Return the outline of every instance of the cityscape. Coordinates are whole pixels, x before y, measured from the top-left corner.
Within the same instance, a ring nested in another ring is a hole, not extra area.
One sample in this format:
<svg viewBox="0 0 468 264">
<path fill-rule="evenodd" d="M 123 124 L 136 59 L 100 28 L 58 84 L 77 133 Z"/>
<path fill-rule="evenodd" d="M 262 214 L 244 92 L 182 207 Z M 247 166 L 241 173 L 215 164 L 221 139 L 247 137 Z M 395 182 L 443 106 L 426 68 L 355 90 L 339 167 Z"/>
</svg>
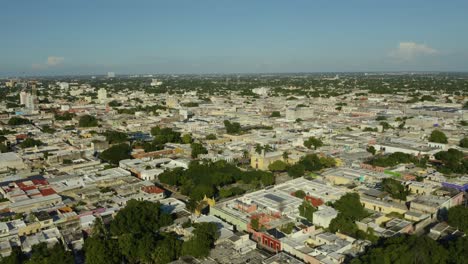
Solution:
<svg viewBox="0 0 468 264">
<path fill-rule="evenodd" d="M 362 32 L 362 39 L 374 39 L 375 48 L 364 47 L 333 53 L 325 50 L 346 41 L 331 44 L 335 32 L 345 35 L 347 26 L 322 25 L 331 30 L 329 47 L 323 46 L 323 56 L 301 49 L 314 43 L 295 22 L 311 23 L 315 13 L 308 13 L 303 10 L 312 7 L 325 13 L 316 16 L 340 15 L 351 24 L 370 23 L 376 16 L 370 11 L 391 9 L 386 4 L 358 3 L 365 14 L 359 19 L 353 6 L 303 1 L 295 4 L 284 1 L 201 2 L 197 4 L 177 0 L 172 3 L 144 1 L 138 7 L 124 1 L 82 4 L 47 1 L 43 3 L 8 3 L 4 20 L 9 22 L 14 15 L 25 19 L 21 23 L 0 23 L 8 37 L 0 46 L 0 264 L 143 263 L 261 264 L 468 263 L 468 53 L 466 36 L 455 39 L 451 32 L 435 32 L 423 30 L 437 25 L 428 14 L 416 12 L 413 5 L 398 0 L 392 10 L 404 20 L 428 21 L 428 25 L 412 24 L 407 28 L 392 23 L 383 12 L 381 24 L 383 33 L 404 36 L 413 29 L 419 41 L 395 39 L 382 59 L 373 53 L 380 42 Z M 451 15 L 442 14 L 444 26 L 456 28 L 467 21 L 468 4 L 460 2 L 458 8 L 450 7 Z M 90 34 L 72 44 L 54 37 L 63 27 Z M 119 47 L 103 45 L 104 41 L 117 41 L 113 32 L 134 32 L 123 37 Z M 147 37 L 147 23 L 154 25 L 158 38 Z M 429 3 L 427 9 L 447 10 L 442 3 Z M 18 30 L 35 37 L 27 45 Z M 273 16 L 279 12 L 290 22 L 277 22 Z M 74 14 L 55 13 L 69 7 L 76 9 Z M 83 24 L 76 24 L 75 19 L 87 12 Z M 409 9 L 415 11 L 415 18 L 403 17 Z M 246 21 L 240 22 L 239 10 L 245 10 Z M 255 47 L 264 40 L 271 41 L 271 46 Z M 55 16 L 70 16 L 60 24 Z M 142 54 L 154 46 L 154 54 Z M 132 55 L 142 62 L 134 64 Z M 273 43 L 279 34 L 283 40 Z M 225 45 L 214 49 L 213 43 Z M 105 28 L 112 22 L 116 27 Z M 259 18 L 249 16 L 258 12 Z"/>
</svg>

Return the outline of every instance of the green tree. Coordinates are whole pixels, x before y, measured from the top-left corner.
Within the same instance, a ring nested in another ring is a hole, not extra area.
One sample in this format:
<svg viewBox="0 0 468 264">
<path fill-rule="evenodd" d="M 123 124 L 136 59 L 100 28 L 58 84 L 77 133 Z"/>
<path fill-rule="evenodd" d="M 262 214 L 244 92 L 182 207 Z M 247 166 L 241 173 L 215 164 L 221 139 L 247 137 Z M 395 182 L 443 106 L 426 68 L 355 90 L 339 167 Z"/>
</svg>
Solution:
<svg viewBox="0 0 468 264">
<path fill-rule="evenodd" d="M 448 211 L 448 222 L 451 226 L 456 228 L 460 230 L 465 233 L 468 233 L 468 208 L 462 205 L 458 205 L 460 206 L 451 207 Z"/>
<path fill-rule="evenodd" d="M 306 197 L 306 193 L 302 190 L 297 190 L 294 194 L 295 197 L 302 199 Z"/>
<path fill-rule="evenodd" d="M 391 128 L 392 128 L 390 124 L 387 122 L 381 121 L 383 122 L 378 123 L 382 126 L 383 131 L 387 130 Z"/>
<path fill-rule="evenodd" d="M 260 223 L 258 218 L 251 218 L 250 224 L 251 228 L 255 230 L 255 231 L 259 231 L 260 229 Z"/>
<path fill-rule="evenodd" d="M 366 151 L 372 154 L 373 155 L 377 154 L 376 153 L 376 150 L 374 146 L 368 146 L 366 149 Z"/>
<path fill-rule="evenodd" d="M 429 138 L 429 141 L 432 142 L 437 143 L 441 143 L 445 144 L 448 143 L 448 139 L 447 137 L 442 131 L 438 130 L 433 130 Z"/>
<path fill-rule="evenodd" d="M 270 116 L 270 117 L 275 118 L 281 117 L 281 115 L 279 111 L 273 111 Z"/>
<path fill-rule="evenodd" d="M 38 146 L 42 146 L 44 143 L 42 141 L 31 138 L 26 138 L 20 145 L 21 148 L 28 148 Z"/>
<path fill-rule="evenodd" d="M 385 192 L 389 193 L 391 197 L 397 199 L 401 200 L 406 201 L 406 198 L 409 193 L 409 192 L 401 182 L 392 178 L 386 178 L 382 180 L 382 188 Z"/>
<path fill-rule="evenodd" d="M 101 159 L 106 161 L 112 164 L 118 164 L 120 160 L 128 159 L 132 158 L 130 154 L 131 150 L 131 147 L 127 144 L 123 143 L 120 144 L 111 146 L 111 147 L 103 151 L 99 156 Z"/>
<path fill-rule="evenodd" d="M 284 162 L 280 160 L 276 160 L 278 161 L 275 161 L 268 166 L 268 169 L 271 171 L 285 171 L 287 167 L 287 164 Z"/>
<path fill-rule="evenodd" d="M 304 200 L 298 209 L 299 209 L 300 216 L 304 217 L 305 218 L 309 221 L 312 222 L 313 220 L 313 213 L 318 210 L 308 201 Z"/>
<path fill-rule="evenodd" d="M 231 123 L 230 121 L 226 120 L 225 119 L 224 123 L 226 130 L 228 134 L 237 134 L 241 133 L 241 128 L 240 123 L 236 122 Z"/>
<path fill-rule="evenodd" d="M 31 121 L 25 118 L 17 117 L 18 116 L 14 116 L 9 119 L 8 124 L 9 125 L 13 126 L 20 125 L 30 124 L 31 122 Z"/>
<path fill-rule="evenodd" d="M 464 148 L 468 148 L 468 137 L 464 137 L 464 138 L 460 140 L 459 145 L 460 147 Z"/>
<path fill-rule="evenodd" d="M 320 147 L 323 146 L 323 142 L 321 140 L 314 137 L 310 137 L 305 141 L 304 142 L 304 146 L 310 149 L 313 147 L 311 146 L 313 146 L 315 150 Z"/>
<path fill-rule="evenodd" d="M 219 236 L 219 235 L 216 223 L 200 223 L 195 225 L 195 229 L 193 232 L 193 237 L 189 240 L 184 243 L 182 247 L 182 255 L 189 255 L 198 258 L 205 257 L 209 255 L 210 250 L 214 245 L 214 243 Z"/>
<path fill-rule="evenodd" d="M 303 176 L 305 172 L 305 166 L 299 163 L 300 164 L 295 164 L 289 167 L 287 171 L 289 176 L 294 177 L 292 178 L 297 178 Z"/>
<path fill-rule="evenodd" d="M 259 144 L 257 143 L 255 146 L 255 152 L 260 155 L 262 153 L 263 149 L 263 147 Z"/>
<path fill-rule="evenodd" d="M 449 263 L 457 263 L 455 262 L 450 262 L 450 257 L 446 249 L 427 236 L 416 236 L 400 235 L 381 240 L 376 246 L 368 248 L 365 253 L 351 261 L 352 264 L 362 264 L 399 263 L 413 264 L 428 263 L 442 264 Z"/>
<path fill-rule="evenodd" d="M 209 134 L 204 138 L 207 140 L 216 140 L 217 138 L 215 134 Z"/>
<path fill-rule="evenodd" d="M 84 115 L 80 117 L 79 122 L 79 127 L 94 127 L 98 126 L 98 121 L 94 116 L 88 115 Z"/>
<path fill-rule="evenodd" d="M 122 143 L 126 142 L 128 140 L 128 136 L 126 133 L 117 131 L 109 130 L 104 133 L 104 135 L 109 143 L 109 144 Z"/>
<path fill-rule="evenodd" d="M 192 136 L 189 134 L 184 134 L 181 139 L 182 139 L 182 143 L 185 144 L 191 144 L 193 141 Z"/>
<path fill-rule="evenodd" d="M 45 242 L 32 246 L 31 258 L 25 263 L 32 263 L 51 264 L 59 263 L 68 264 L 66 263 L 72 264 L 74 263 L 74 259 L 73 255 L 70 251 L 66 251 L 63 246 L 60 242 L 55 244 L 52 248 L 48 248 Z"/>
<path fill-rule="evenodd" d="M 208 152 L 208 151 L 202 144 L 198 143 L 192 143 L 191 146 L 191 156 L 192 158 L 196 158 L 201 154 L 207 154 Z"/>
</svg>

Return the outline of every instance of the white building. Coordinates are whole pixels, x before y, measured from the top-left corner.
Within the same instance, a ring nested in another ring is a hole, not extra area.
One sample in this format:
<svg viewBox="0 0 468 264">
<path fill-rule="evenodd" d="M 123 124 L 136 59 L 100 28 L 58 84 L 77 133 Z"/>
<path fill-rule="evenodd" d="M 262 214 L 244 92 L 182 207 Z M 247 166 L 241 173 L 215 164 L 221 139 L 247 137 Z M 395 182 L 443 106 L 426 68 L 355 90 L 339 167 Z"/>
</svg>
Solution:
<svg viewBox="0 0 468 264">
<path fill-rule="evenodd" d="M 98 99 L 101 103 L 107 100 L 107 93 L 106 89 L 102 88 L 98 90 L 98 96 L 97 94 Z"/>
<path fill-rule="evenodd" d="M 108 78 L 114 78 L 115 77 L 115 73 L 113 72 L 108 72 L 107 75 Z"/>
<path fill-rule="evenodd" d="M 270 90 L 269 88 L 263 87 L 259 87 L 261 88 L 256 88 L 252 89 L 252 92 L 258 95 L 265 96 L 267 96 Z"/>
<path fill-rule="evenodd" d="M 60 89 L 65 90 L 69 89 L 69 83 L 65 82 L 59 82 L 58 84 L 60 88 Z"/>
<path fill-rule="evenodd" d="M 331 207 L 327 206 L 320 206 L 318 211 L 314 212 L 313 215 L 313 224 L 317 226 L 322 226 L 320 227 L 328 228 L 332 220 L 337 217 L 338 213 L 338 211 L 337 211 Z"/>
<path fill-rule="evenodd" d="M 163 82 L 158 80 L 159 79 L 152 79 L 152 82 L 149 84 L 152 86 L 158 86 L 162 85 Z"/>
</svg>

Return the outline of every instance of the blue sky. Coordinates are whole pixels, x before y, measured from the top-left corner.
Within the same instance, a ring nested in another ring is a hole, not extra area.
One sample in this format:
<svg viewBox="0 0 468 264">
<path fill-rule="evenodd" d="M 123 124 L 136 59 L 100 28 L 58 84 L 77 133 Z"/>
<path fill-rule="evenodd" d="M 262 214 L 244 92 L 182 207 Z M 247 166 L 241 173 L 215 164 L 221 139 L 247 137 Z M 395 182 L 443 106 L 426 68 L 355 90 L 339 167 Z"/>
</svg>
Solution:
<svg viewBox="0 0 468 264">
<path fill-rule="evenodd" d="M 2 4 L 2 12 L 0 18 L 0 75 L 50 75 L 73 74 L 101 74 L 111 71 L 118 73 L 239 73 L 264 72 L 367 71 L 468 71 L 468 1 L 397 0 L 393 1 L 363 0 L 283 0 L 169 0 L 165 1 L 149 0 L 83 0 L 77 1 L 55 0 L 4 0 Z"/>
</svg>

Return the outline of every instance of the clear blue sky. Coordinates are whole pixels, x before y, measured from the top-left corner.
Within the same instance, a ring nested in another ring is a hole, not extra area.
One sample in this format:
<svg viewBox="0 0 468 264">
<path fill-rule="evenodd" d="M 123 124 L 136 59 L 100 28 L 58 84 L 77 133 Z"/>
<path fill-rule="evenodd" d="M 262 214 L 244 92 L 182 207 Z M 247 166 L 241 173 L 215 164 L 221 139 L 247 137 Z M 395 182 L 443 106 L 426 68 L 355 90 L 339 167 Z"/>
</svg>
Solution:
<svg viewBox="0 0 468 264">
<path fill-rule="evenodd" d="M 341 1 L 325 0 L 168 0 L 164 1 L 150 0 L 75 0 L 7 0 L 2 2 L 0 20 L 0 76 L 17 75 L 101 74 L 111 71 L 118 73 L 205 73 L 355 71 L 438 71 L 468 71 L 468 1 L 396 0 L 391 1 L 365 0 L 345 0 Z"/>
</svg>

